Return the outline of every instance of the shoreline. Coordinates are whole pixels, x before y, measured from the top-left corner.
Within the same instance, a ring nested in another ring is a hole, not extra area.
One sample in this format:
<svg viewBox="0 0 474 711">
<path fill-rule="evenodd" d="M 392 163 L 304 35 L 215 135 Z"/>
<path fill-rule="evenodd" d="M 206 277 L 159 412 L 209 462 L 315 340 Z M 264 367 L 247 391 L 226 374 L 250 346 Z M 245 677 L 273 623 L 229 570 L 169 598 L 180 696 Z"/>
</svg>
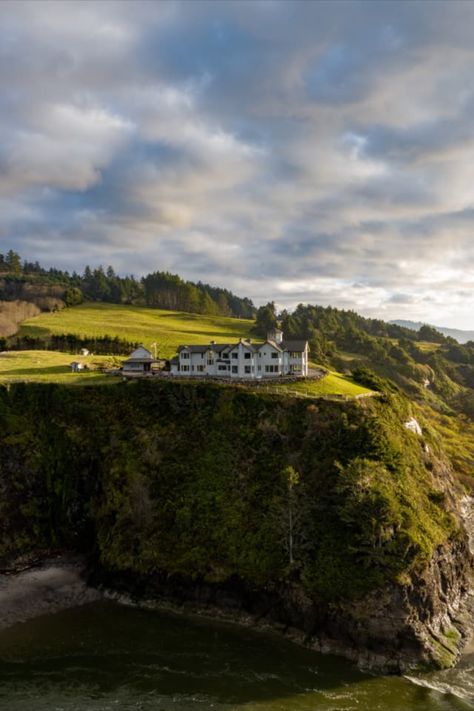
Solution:
<svg viewBox="0 0 474 711">
<path fill-rule="evenodd" d="M 49 614 L 98 600 L 103 597 L 102 592 L 87 585 L 86 562 L 82 557 L 59 555 L 36 561 L 16 571 L 14 567 L 0 574 L 0 630 L 45 614 Z"/>
<path fill-rule="evenodd" d="M 0 631 L 14 625 L 44 615 L 51 614 L 101 600 L 105 600 L 128 606 L 165 612 L 235 625 L 258 631 L 275 633 L 295 643 L 319 653 L 337 655 L 353 661 L 362 671 L 374 673 L 405 674 L 417 666 L 403 668 L 400 662 L 383 653 L 359 649 L 322 635 L 308 638 L 302 630 L 245 612 L 212 604 L 204 604 L 188 600 L 184 602 L 167 597 L 142 598 L 101 585 L 95 587 L 89 584 L 90 570 L 84 557 L 59 554 L 28 562 L 0 573 Z M 464 647 L 459 659 L 474 654 L 474 638 L 470 637 Z M 474 616 L 473 603 L 470 607 Z"/>
</svg>

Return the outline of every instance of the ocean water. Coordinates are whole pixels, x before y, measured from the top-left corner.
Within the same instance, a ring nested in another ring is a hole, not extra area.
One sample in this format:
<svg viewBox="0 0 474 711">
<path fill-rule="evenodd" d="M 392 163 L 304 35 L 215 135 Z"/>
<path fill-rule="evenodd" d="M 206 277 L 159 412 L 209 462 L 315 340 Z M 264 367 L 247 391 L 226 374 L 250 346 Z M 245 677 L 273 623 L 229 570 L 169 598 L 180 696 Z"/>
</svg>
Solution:
<svg viewBox="0 0 474 711">
<path fill-rule="evenodd" d="M 466 657 L 458 669 L 408 678 L 373 676 L 361 673 L 354 665 L 340 658 L 322 655 L 300 647 L 275 635 L 202 619 L 124 606 L 109 602 L 99 602 L 25 622 L 0 632 L 0 711 L 208 711 L 378 711 L 457 711 L 474 708 L 474 657 Z"/>
</svg>

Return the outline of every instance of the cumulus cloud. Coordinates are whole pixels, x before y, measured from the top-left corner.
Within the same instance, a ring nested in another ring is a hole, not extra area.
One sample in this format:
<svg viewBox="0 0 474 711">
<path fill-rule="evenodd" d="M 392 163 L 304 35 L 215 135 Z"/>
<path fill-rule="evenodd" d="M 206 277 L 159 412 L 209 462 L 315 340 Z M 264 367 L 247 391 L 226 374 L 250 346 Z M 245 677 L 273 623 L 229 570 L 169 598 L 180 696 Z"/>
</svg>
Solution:
<svg viewBox="0 0 474 711">
<path fill-rule="evenodd" d="M 223 285 L 262 302 L 271 298 L 288 307 L 307 301 L 334 305 L 388 318 L 404 317 L 472 328 L 473 307 L 474 139 L 471 116 L 474 103 L 473 5 L 468 3 L 272 2 L 62 2 L 6 0 L 0 4 L 0 246 L 16 248 L 29 258 L 80 270 L 86 263 L 112 263 L 118 270 L 139 274 L 156 267 Z"/>
</svg>

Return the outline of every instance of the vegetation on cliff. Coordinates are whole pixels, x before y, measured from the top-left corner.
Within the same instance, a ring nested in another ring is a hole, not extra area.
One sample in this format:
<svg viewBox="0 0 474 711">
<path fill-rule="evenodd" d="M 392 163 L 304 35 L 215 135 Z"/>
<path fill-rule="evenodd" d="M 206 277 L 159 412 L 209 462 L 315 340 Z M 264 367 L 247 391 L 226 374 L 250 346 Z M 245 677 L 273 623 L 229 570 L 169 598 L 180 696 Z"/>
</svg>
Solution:
<svg viewBox="0 0 474 711">
<path fill-rule="evenodd" d="M 432 469 L 438 465 L 434 454 L 430 461 L 419 437 L 401 426 L 410 409 L 405 399 L 392 394 L 381 400 L 341 403 L 276 397 L 200 383 L 186 384 L 159 382 L 76 389 L 55 385 L 16 385 L 0 390 L 0 551 L 3 560 L 28 550 L 60 546 L 94 552 L 108 569 L 172 575 L 218 583 L 237 578 L 259 587 L 286 582 L 298 583 L 314 599 L 331 600 L 356 598 L 390 581 L 401 580 L 430 559 L 435 548 L 455 534 L 456 525 Z"/>
</svg>

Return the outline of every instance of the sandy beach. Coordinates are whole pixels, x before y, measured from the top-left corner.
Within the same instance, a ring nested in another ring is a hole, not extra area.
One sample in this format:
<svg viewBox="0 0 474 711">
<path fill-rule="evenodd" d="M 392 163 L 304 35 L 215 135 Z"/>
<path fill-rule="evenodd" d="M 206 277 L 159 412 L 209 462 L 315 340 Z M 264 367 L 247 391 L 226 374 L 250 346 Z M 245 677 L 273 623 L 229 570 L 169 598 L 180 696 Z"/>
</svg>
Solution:
<svg viewBox="0 0 474 711">
<path fill-rule="evenodd" d="M 96 590 L 87 586 L 84 574 L 85 566 L 83 561 L 79 559 L 71 559 L 55 558 L 44 562 L 39 566 L 15 574 L 0 574 L 0 629 L 4 628 L 42 614 L 50 613 L 91 602 L 100 598 L 101 594 Z"/>
</svg>

